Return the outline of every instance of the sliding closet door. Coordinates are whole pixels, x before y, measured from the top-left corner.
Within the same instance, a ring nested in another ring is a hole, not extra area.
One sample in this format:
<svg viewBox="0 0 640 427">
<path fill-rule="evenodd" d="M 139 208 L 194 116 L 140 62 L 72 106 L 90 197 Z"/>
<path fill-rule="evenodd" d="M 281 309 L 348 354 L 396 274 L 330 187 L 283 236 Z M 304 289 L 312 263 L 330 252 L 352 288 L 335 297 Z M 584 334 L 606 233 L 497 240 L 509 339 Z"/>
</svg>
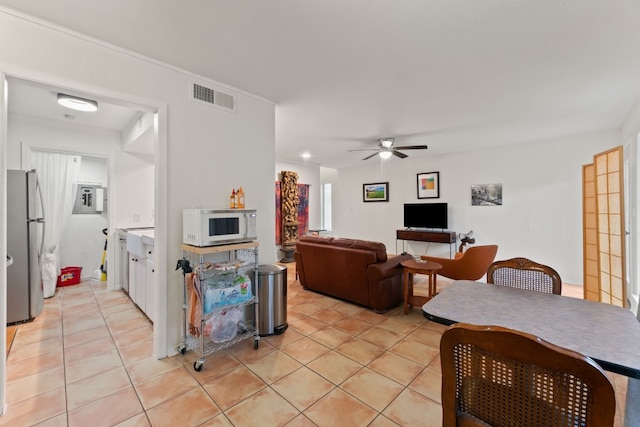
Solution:
<svg viewBox="0 0 640 427">
<path fill-rule="evenodd" d="M 584 299 L 595 301 L 600 301 L 599 271 L 598 256 L 598 237 L 596 201 L 595 178 L 595 167 L 593 164 L 583 165 L 582 176 L 583 174 L 583 271 Z"/>
<path fill-rule="evenodd" d="M 622 147 L 618 147 L 594 156 L 596 204 L 597 216 L 599 275 L 600 301 L 623 307 L 626 306 L 625 284 L 625 260 L 623 172 L 623 156 Z"/>
</svg>

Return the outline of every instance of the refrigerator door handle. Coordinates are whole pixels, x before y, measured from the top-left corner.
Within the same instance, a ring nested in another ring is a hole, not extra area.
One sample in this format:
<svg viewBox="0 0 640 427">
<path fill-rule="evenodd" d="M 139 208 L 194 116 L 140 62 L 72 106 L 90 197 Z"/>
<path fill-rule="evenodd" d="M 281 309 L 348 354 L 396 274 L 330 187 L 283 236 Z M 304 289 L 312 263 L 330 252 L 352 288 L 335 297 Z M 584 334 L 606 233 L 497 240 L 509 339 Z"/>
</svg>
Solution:
<svg viewBox="0 0 640 427">
<path fill-rule="evenodd" d="M 45 216 L 44 200 L 41 188 L 37 174 L 36 175 L 36 189 L 39 196 L 40 201 L 40 205 L 42 212 L 42 217 L 38 218 L 37 222 L 42 224 L 42 232 L 40 246 L 39 255 L 39 259 L 43 255 L 44 251 L 45 230 L 46 228 L 45 222 L 46 214 Z"/>
</svg>

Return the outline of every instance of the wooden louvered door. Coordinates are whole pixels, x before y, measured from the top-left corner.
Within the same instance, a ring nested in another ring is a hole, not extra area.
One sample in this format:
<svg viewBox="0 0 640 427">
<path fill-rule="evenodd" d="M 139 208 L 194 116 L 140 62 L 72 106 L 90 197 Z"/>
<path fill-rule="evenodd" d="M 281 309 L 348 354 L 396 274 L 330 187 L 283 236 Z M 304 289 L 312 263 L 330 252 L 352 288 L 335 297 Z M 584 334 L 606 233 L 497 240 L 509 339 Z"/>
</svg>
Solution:
<svg viewBox="0 0 640 427">
<path fill-rule="evenodd" d="M 594 156 L 594 170 L 598 237 L 598 260 L 599 270 L 598 274 L 600 295 L 600 301 L 623 307 L 626 307 L 625 276 L 624 202 L 623 183 L 623 152 L 621 146 Z"/>
<path fill-rule="evenodd" d="M 598 233 L 597 222 L 598 218 L 596 209 L 595 170 L 594 164 L 583 165 L 583 273 L 584 299 L 595 301 L 600 301 L 599 269 L 598 256 Z"/>
</svg>

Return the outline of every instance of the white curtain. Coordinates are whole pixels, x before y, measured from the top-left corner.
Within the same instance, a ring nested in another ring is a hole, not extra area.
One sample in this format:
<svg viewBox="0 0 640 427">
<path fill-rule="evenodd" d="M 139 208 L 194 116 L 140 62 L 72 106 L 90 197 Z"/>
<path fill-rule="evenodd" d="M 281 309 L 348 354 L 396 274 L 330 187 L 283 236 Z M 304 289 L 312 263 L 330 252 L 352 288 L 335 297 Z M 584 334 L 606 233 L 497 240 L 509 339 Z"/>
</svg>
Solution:
<svg viewBox="0 0 640 427">
<path fill-rule="evenodd" d="M 81 157 L 67 154 L 37 151 L 33 151 L 31 157 L 31 165 L 36 172 L 43 196 L 43 208 L 45 220 L 44 247 L 41 257 L 42 276 L 44 296 L 46 298 L 52 297 L 55 293 L 58 275 L 60 271 L 58 249 L 62 232 L 69 219 L 73 209 L 74 202 L 81 162 Z"/>
</svg>

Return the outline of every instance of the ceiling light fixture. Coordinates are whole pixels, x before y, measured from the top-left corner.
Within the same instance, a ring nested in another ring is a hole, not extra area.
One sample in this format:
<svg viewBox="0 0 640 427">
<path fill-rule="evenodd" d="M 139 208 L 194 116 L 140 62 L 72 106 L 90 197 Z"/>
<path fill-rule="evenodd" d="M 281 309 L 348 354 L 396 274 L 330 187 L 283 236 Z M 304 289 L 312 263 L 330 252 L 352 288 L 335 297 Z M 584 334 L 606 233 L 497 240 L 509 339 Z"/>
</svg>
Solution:
<svg viewBox="0 0 640 427">
<path fill-rule="evenodd" d="M 98 105 L 97 101 L 60 93 L 58 93 L 57 98 L 57 102 L 64 107 L 80 111 L 90 112 L 94 112 L 98 110 Z"/>
<path fill-rule="evenodd" d="M 379 156 L 383 159 L 388 159 L 392 156 L 392 152 L 389 150 L 383 150 L 379 152 Z"/>
</svg>

